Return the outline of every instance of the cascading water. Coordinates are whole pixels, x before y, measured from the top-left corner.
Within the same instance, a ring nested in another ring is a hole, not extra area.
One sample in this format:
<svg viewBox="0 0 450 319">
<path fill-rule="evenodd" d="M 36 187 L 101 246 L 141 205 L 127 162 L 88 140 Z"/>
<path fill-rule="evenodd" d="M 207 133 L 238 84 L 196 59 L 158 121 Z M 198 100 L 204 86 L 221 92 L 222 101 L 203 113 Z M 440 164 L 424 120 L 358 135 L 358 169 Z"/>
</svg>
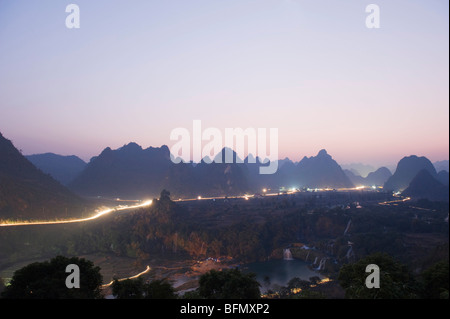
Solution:
<svg viewBox="0 0 450 319">
<path fill-rule="evenodd" d="M 321 260 L 317 269 L 318 271 L 323 270 L 327 259 L 326 257 L 323 257 Z"/>
<path fill-rule="evenodd" d="M 285 248 L 287 249 L 284 249 L 283 254 L 284 260 L 293 260 L 292 254 L 289 248 Z"/>
<path fill-rule="evenodd" d="M 310 252 L 309 250 L 305 259 L 305 263 L 307 261 L 310 253 Z"/>
<path fill-rule="evenodd" d="M 349 248 L 346 254 L 346 257 L 348 260 L 351 256 L 352 258 L 353 252 L 353 250 L 351 245 L 349 245 Z"/>
<path fill-rule="evenodd" d="M 350 219 L 347 224 L 346 228 L 343 235 L 344 237 L 346 235 L 350 227 L 351 223 L 351 219 Z"/>
</svg>

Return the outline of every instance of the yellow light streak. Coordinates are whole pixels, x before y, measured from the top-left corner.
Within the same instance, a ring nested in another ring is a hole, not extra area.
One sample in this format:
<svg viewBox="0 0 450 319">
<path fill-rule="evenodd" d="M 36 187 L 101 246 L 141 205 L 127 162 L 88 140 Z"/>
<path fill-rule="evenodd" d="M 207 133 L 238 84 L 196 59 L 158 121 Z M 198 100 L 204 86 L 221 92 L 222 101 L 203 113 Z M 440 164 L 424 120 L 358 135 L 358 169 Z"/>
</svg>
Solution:
<svg viewBox="0 0 450 319">
<path fill-rule="evenodd" d="M 118 279 L 119 282 L 122 281 L 130 279 L 134 279 L 139 277 L 147 273 L 151 270 L 151 267 L 147 265 L 146 269 L 140 273 L 137 274 L 133 276 L 124 278 Z M 105 288 L 111 286 L 114 282 L 114 280 L 111 280 L 108 284 L 104 284 L 100 287 L 102 288 Z"/>
<path fill-rule="evenodd" d="M 46 225 L 65 224 L 85 222 L 93 220 L 116 211 L 120 211 L 139 208 L 148 206 L 152 204 L 152 200 L 148 200 L 140 204 L 131 206 L 119 206 L 115 208 L 111 208 L 101 211 L 94 215 L 86 218 L 75 219 L 55 221 L 43 221 L 27 222 L 5 223 L 0 224 L 0 227 L 24 226 L 39 225 Z"/>
</svg>

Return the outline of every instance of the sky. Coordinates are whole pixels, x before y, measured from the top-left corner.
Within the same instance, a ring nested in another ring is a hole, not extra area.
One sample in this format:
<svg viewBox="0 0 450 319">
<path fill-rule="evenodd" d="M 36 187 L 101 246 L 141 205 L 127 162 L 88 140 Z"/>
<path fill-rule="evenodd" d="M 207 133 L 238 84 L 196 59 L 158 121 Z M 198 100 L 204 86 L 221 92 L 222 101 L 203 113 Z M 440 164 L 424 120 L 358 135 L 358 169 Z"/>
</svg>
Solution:
<svg viewBox="0 0 450 319">
<path fill-rule="evenodd" d="M 449 159 L 449 2 L 442 0 L 391 1 L 333 0 L 144 0 L 120 1 L 102 0 L 40 1 L 0 0 L 0 132 L 25 154 L 52 152 L 63 155 L 76 155 L 87 161 L 107 147 L 115 149 L 133 141 L 145 148 L 176 144 L 169 137 L 174 128 L 185 128 L 192 133 L 194 120 L 200 120 L 203 128 L 216 128 L 223 132 L 227 128 L 278 128 L 278 157 L 298 161 L 304 156 L 314 156 L 323 148 L 340 163 L 362 163 L 378 166 L 396 164 L 402 157 L 412 155 L 426 156 L 433 161 Z M 77 4 L 80 10 L 80 28 L 66 28 L 66 5 Z M 366 5 L 376 3 L 380 10 L 380 28 L 366 27 Z"/>
</svg>

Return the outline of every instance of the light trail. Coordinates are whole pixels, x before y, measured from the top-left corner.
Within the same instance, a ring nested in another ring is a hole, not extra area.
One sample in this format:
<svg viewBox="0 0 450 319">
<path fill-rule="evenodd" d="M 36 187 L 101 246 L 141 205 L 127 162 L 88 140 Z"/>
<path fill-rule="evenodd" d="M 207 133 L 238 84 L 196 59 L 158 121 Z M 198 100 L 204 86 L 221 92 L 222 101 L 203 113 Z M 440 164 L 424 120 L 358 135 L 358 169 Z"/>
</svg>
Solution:
<svg viewBox="0 0 450 319">
<path fill-rule="evenodd" d="M 194 198 L 180 198 L 172 201 L 179 202 L 200 201 L 205 200 L 228 199 L 245 199 L 261 197 L 261 198 L 265 197 L 276 196 L 288 195 L 300 193 L 310 193 L 321 192 L 334 191 L 338 192 L 351 191 L 358 191 L 366 189 L 369 191 L 373 191 L 373 187 L 361 186 L 350 188 L 316 188 L 310 189 L 309 187 L 307 191 L 291 190 L 283 191 L 268 193 L 268 189 L 263 189 L 263 195 L 256 194 L 252 195 L 247 194 L 245 195 L 226 196 L 208 197 L 204 197 L 200 195 Z"/>
<path fill-rule="evenodd" d="M 65 224 L 85 222 L 97 219 L 113 212 L 126 210 L 139 208 L 148 206 L 152 204 L 152 200 L 149 200 L 137 205 L 129 206 L 121 206 L 114 208 L 112 208 L 101 211 L 94 215 L 86 218 L 75 219 L 55 221 L 44 221 L 26 222 L 8 223 L 4 223 L 0 224 L 0 227 L 26 226 L 39 225 L 46 225 Z"/>
<path fill-rule="evenodd" d="M 24 222 L 13 222 L 0 224 L 0 227 L 26 226 L 39 225 L 46 225 L 65 224 L 85 222 L 97 219 L 113 212 L 144 207 L 152 204 L 152 199 L 141 204 L 132 206 L 119 206 L 115 208 L 107 209 L 99 212 L 91 217 L 76 219 L 56 221 L 46 221 Z M 172 200 L 175 202 L 204 201 L 205 200 L 234 199 L 243 199 L 247 200 L 251 198 L 255 198 L 260 196 L 247 194 L 245 195 L 227 196 L 207 197 L 199 196 L 195 198 Z M 363 186 L 351 188 L 339 188 L 335 189 L 325 188 L 319 188 L 311 189 L 307 192 L 338 191 L 352 191 L 361 190 L 367 187 Z M 268 193 L 266 188 L 263 191 L 264 195 L 259 195 L 262 197 L 278 196 L 283 195 L 299 193 L 304 193 L 297 191 L 289 191 Z M 406 197 L 406 199 L 387 202 L 379 203 L 381 205 L 387 205 L 398 202 L 403 202 L 411 199 Z M 117 198 L 114 201 L 130 201 Z"/>
<path fill-rule="evenodd" d="M 378 203 L 380 205 L 388 205 L 392 204 L 405 202 L 411 200 L 410 196 L 405 198 L 399 199 L 398 200 L 386 201 Z"/>
<path fill-rule="evenodd" d="M 134 279 L 139 277 L 147 273 L 151 270 L 151 267 L 147 265 L 146 269 L 140 273 L 137 274 L 133 276 L 120 279 L 118 279 L 119 282 L 122 281 L 130 279 Z M 101 287 L 101 288 L 105 288 L 111 286 L 114 282 L 116 280 L 110 280 L 112 281 L 107 284 L 103 284 Z"/>
</svg>

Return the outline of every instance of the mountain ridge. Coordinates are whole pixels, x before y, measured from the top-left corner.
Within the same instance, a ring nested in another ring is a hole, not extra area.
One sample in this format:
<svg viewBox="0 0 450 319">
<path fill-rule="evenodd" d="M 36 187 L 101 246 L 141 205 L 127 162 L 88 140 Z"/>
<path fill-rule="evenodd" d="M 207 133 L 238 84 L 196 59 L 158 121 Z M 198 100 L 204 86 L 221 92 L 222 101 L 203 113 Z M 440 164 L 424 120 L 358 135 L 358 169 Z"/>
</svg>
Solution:
<svg viewBox="0 0 450 319">
<path fill-rule="evenodd" d="M 443 200 L 448 201 L 449 199 L 449 187 L 443 184 L 437 179 L 426 169 L 421 169 L 417 174 L 412 180 L 408 187 L 401 193 L 405 196 L 408 196 L 417 199 L 425 198 L 430 200 L 441 201 Z"/>
<path fill-rule="evenodd" d="M 53 178 L 36 167 L 17 150 L 11 141 L 7 139 L 0 132 L 0 218 L 19 218 L 26 219 L 45 216 L 48 217 L 58 217 L 79 214 L 84 203 L 82 200 Z"/>
<path fill-rule="evenodd" d="M 259 168 L 270 163 L 261 163 L 260 159 L 250 154 L 244 160 L 240 159 L 235 151 L 226 147 L 214 156 L 212 163 L 210 156 L 204 156 L 199 163 L 188 162 L 172 163 L 173 157 L 166 145 L 156 148 L 151 147 L 144 149 L 133 141 L 115 150 L 107 147 L 97 156 L 92 158 L 80 175 L 68 187 L 81 195 L 102 196 L 143 196 L 150 193 L 156 195 L 164 188 L 170 189 L 176 195 L 189 195 L 193 196 L 197 194 L 216 195 L 236 195 L 248 192 L 255 192 L 267 187 L 277 187 L 287 183 L 300 187 L 354 187 L 351 182 L 334 159 L 324 149 L 320 150 L 316 156 L 306 157 L 298 163 L 294 163 L 288 159 L 284 159 L 277 172 L 272 175 L 259 175 Z M 231 163 L 226 162 L 232 159 Z"/>
<path fill-rule="evenodd" d="M 53 153 L 44 153 L 42 154 L 34 154 L 25 156 L 31 163 L 45 173 L 50 175 L 62 184 L 66 185 L 72 181 L 84 168 L 88 164 L 75 155 L 65 156 Z"/>
<path fill-rule="evenodd" d="M 396 169 L 393 175 L 388 179 L 384 185 L 384 189 L 394 191 L 402 191 L 407 188 L 415 176 L 423 169 L 427 170 L 433 178 L 437 179 L 437 174 L 436 170 L 434 166 L 429 159 L 421 155 L 421 157 L 414 155 L 404 157 L 399 161 Z"/>
</svg>

